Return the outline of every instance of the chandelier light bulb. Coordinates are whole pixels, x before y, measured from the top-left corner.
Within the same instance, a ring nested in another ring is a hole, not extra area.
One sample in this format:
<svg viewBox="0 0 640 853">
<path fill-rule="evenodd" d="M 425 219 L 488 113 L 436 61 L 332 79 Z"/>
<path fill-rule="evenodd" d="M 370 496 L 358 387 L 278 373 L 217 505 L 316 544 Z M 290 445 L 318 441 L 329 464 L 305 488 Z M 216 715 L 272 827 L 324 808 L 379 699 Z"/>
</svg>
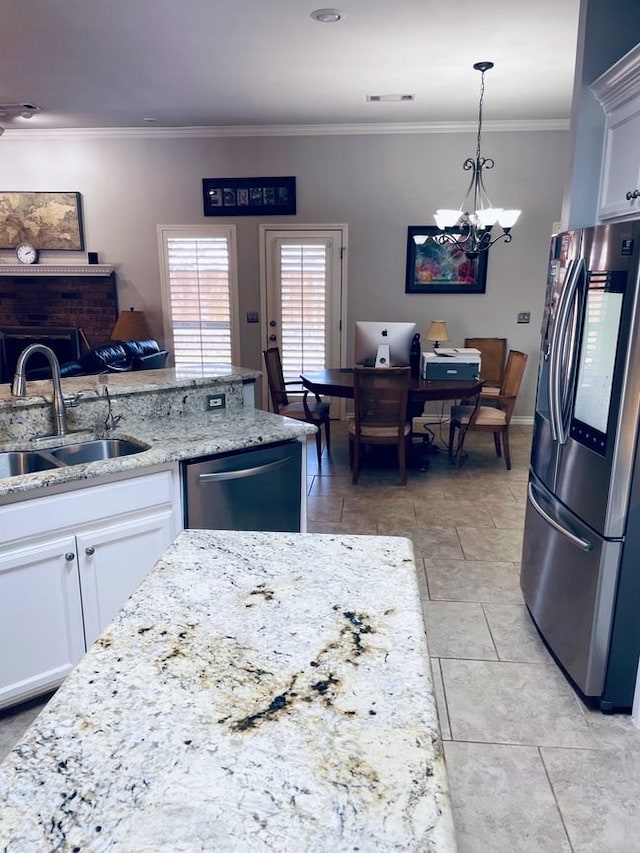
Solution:
<svg viewBox="0 0 640 853">
<path fill-rule="evenodd" d="M 506 230 L 514 226 L 517 221 L 522 211 L 515 209 L 508 210 L 502 210 L 498 219 L 500 226 L 505 230 Z"/>
</svg>

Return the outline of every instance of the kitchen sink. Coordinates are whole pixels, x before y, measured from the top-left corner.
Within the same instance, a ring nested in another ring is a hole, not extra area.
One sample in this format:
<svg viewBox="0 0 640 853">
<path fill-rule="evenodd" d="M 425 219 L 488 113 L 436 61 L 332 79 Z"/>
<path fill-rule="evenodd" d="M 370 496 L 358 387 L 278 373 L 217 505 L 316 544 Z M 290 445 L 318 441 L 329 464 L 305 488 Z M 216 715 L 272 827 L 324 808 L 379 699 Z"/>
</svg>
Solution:
<svg viewBox="0 0 640 853">
<path fill-rule="evenodd" d="M 34 451 L 23 451 L 18 450 L 10 451 L 0 452 L 0 478 L 14 476 L 43 471 L 56 468 L 61 467 L 63 463 L 55 459 L 48 458 L 48 456 Z"/>
<path fill-rule="evenodd" d="M 111 439 L 93 439 L 35 450 L 18 450 L 0 451 L 0 479 L 75 465 L 111 459 L 139 453 L 149 449 L 148 445 L 133 440 L 109 438 Z"/>
<path fill-rule="evenodd" d="M 125 439 L 97 439 L 70 444 L 48 449 L 49 454 L 66 466 L 106 460 L 136 454 L 148 449 L 147 445 Z"/>
</svg>

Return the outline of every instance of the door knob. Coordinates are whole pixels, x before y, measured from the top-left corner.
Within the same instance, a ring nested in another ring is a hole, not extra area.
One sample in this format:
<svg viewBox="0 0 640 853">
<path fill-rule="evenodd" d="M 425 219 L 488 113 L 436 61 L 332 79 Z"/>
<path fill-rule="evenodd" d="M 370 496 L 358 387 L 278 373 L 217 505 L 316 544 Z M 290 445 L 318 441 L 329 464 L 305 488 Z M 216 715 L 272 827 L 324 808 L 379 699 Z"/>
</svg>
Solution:
<svg viewBox="0 0 640 853">
<path fill-rule="evenodd" d="M 277 336 L 274 334 L 273 334 L 269 336 L 269 340 L 273 342 L 277 340 Z"/>
<path fill-rule="evenodd" d="M 275 320 L 271 320 L 270 322 L 269 320 L 269 326 L 273 328 L 274 327 L 276 326 L 276 322 Z"/>
<path fill-rule="evenodd" d="M 640 196 L 640 190 L 636 188 L 632 191 L 628 191 L 626 194 L 626 198 L 628 201 L 639 198 Z"/>
<path fill-rule="evenodd" d="M 93 546 L 89 546 L 85 548 L 85 553 L 87 556 L 91 556 L 95 553 L 95 549 Z"/>
<path fill-rule="evenodd" d="M 72 552 L 67 552 L 65 555 L 65 560 L 68 561 L 73 561 L 75 558 L 75 554 Z"/>
</svg>

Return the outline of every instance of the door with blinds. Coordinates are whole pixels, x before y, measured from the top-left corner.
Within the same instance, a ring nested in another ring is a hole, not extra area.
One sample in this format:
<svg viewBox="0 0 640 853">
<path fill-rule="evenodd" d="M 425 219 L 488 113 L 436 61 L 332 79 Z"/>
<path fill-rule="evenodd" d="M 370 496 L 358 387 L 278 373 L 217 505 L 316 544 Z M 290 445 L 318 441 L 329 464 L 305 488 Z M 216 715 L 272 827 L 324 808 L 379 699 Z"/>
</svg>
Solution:
<svg viewBox="0 0 640 853">
<path fill-rule="evenodd" d="M 340 366 L 343 361 L 345 344 L 342 333 L 342 318 L 346 301 L 345 271 L 346 267 L 346 225 L 334 226 L 300 226 L 277 230 L 261 225 L 262 285 L 263 349 L 275 346 L 280 348 L 285 381 L 297 381 L 301 372 Z M 266 386 L 263 390 L 263 400 L 269 399 Z"/>
<path fill-rule="evenodd" d="M 166 342 L 176 367 L 184 374 L 202 375 L 202 371 L 216 365 L 228 366 L 240 363 L 235 234 L 235 226 L 158 226 Z"/>
</svg>

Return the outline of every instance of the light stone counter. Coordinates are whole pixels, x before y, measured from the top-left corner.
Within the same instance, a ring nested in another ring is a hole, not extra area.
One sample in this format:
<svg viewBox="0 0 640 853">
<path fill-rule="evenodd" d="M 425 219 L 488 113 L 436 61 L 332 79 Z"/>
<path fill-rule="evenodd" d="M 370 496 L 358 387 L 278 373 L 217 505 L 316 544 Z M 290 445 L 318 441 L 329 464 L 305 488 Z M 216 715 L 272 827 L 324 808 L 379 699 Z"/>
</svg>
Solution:
<svg viewBox="0 0 640 853">
<path fill-rule="evenodd" d="M 173 370 L 145 371 L 74 378 L 63 381 L 64 394 L 80 394 L 81 401 L 77 407 L 68 409 L 70 434 L 64 437 L 50 437 L 34 440 L 34 433 L 47 431 L 46 419 L 50 418 L 50 382 L 28 383 L 29 397 L 17 400 L 7 393 L 8 386 L 0 386 L 0 450 L 31 448 L 38 449 L 100 437 L 133 439 L 149 447 L 143 452 L 110 460 L 52 469 L 20 476 L 0 477 L 0 503 L 32 496 L 35 491 L 112 475 L 142 473 L 142 469 L 169 462 L 246 449 L 316 433 L 313 425 L 254 409 L 242 404 L 242 383 L 258 375 L 253 371 L 233 367 L 229 372 L 201 378 L 182 378 Z M 225 392 L 227 406 L 222 410 L 206 411 L 205 404 L 206 393 Z M 119 419 L 116 428 L 106 432 L 105 422 L 108 406 L 104 393 L 105 386 L 109 390 L 113 415 Z"/>
<path fill-rule="evenodd" d="M 455 851 L 454 833 L 411 544 L 405 539 L 386 537 L 184 531 L 0 766 L 0 847 L 9 853 L 40 853 L 45 850 L 121 851 L 286 851 L 290 853 L 341 851 Z"/>
</svg>

